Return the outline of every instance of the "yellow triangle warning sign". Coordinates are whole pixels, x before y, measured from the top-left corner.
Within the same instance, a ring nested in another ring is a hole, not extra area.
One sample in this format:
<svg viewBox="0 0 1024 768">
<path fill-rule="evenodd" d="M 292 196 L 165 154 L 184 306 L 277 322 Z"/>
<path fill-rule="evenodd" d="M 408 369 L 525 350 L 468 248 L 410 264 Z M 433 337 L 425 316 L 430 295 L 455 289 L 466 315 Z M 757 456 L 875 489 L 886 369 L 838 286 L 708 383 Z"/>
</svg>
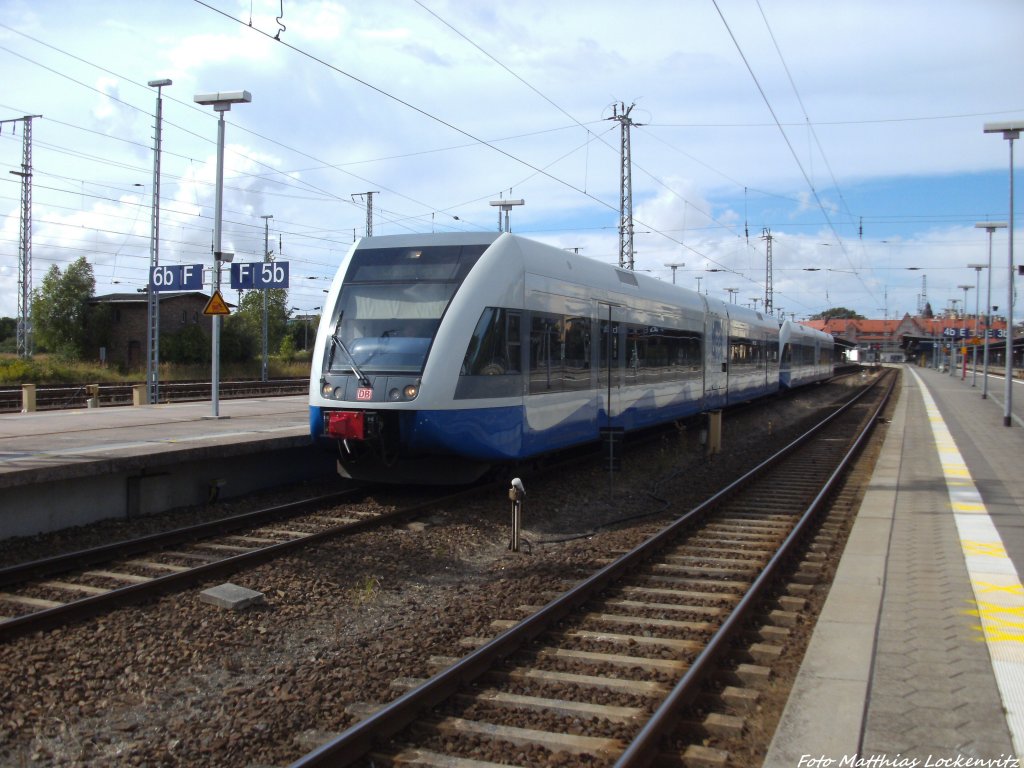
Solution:
<svg viewBox="0 0 1024 768">
<path fill-rule="evenodd" d="M 219 290 L 215 290 L 213 295 L 208 302 L 203 311 L 203 314 L 208 316 L 217 315 L 230 315 L 230 311 Z"/>
</svg>

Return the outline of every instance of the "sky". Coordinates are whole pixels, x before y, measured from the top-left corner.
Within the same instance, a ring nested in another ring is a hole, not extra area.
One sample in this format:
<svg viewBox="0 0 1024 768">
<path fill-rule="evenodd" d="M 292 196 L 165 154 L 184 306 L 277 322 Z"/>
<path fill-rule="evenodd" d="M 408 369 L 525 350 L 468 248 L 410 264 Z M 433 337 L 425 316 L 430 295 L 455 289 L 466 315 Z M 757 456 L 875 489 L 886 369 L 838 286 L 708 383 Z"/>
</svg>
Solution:
<svg viewBox="0 0 1024 768">
<path fill-rule="evenodd" d="M 640 0 L 629 7 L 611 0 L 522 0 L 504 4 L 467 0 L 86 0 L 0 0 L 0 122 L 32 114 L 32 285 L 83 256 L 93 265 L 97 295 L 145 289 L 150 264 L 156 92 L 147 81 L 169 78 L 162 92 L 159 263 L 212 265 L 217 123 L 213 109 L 193 103 L 197 93 L 248 90 L 253 100 L 227 111 L 222 248 L 240 261 L 261 261 L 265 245 L 290 266 L 289 304 L 300 314 L 318 311 L 338 264 L 355 237 L 365 234 L 367 192 L 372 192 L 374 235 L 498 229 L 497 199 L 523 199 L 510 213 L 512 232 L 618 264 L 622 115 L 628 109 L 635 269 L 724 300 L 764 308 L 770 243 L 773 311 L 800 319 L 840 306 L 872 318 L 899 318 L 928 304 L 936 311 L 985 305 L 989 273 L 966 266 L 988 263 L 989 235 L 975 223 L 1009 218 L 1009 146 L 1000 134 L 984 134 L 984 123 L 1024 120 L 1024 3 L 1019 0 L 846 0 Z M 1 122 L 0 127 L 0 317 L 17 315 L 22 177 L 25 122 Z M 1006 229 L 992 236 L 991 302 L 1004 312 L 1010 275 Z"/>
</svg>

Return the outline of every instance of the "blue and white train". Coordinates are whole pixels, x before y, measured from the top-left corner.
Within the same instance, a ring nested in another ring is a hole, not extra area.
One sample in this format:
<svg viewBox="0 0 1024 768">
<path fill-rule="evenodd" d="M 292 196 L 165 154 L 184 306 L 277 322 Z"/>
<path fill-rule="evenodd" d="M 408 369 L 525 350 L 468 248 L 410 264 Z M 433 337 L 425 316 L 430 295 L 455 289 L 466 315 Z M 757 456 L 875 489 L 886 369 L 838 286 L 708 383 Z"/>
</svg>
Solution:
<svg viewBox="0 0 1024 768">
<path fill-rule="evenodd" d="M 832 337 L 767 315 L 505 232 L 368 237 L 356 242 L 343 260 L 326 300 L 314 349 L 310 386 L 310 425 L 313 438 L 338 444 L 340 474 L 356 479 L 391 482 L 468 482 L 492 467 L 521 461 L 599 439 L 603 428 L 634 430 L 691 416 L 832 376 Z"/>
</svg>

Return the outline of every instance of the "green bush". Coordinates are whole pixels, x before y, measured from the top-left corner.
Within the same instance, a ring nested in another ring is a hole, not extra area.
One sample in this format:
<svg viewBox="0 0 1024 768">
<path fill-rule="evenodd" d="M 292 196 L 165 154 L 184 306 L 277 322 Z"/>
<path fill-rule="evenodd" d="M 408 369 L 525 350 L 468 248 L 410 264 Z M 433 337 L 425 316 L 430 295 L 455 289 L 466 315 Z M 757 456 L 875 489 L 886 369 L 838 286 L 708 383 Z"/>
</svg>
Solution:
<svg viewBox="0 0 1024 768">
<path fill-rule="evenodd" d="M 125 379 L 119 370 L 100 366 L 95 364 L 84 364 L 52 355 L 38 355 L 29 359 L 10 357 L 0 358 L 0 385 L 19 385 L 24 383 L 47 384 L 53 385 L 64 384 L 121 382 Z"/>
<path fill-rule="evenodd" d="M 175 333 L 161 334 L 159 354 L 161 362 L 186 365 L 208 363 L 211 358 L 211 344 L 209 339 L 203 332 L 198 325 L 191 325 Z"/>
<path fill-rule="evenodd" d="M 56 355 L 38 354 L 27 360 L 13 355 L 0 355 L 0 386 L 18 386 L 24 383 L 33 383 L 41 385 L 65 385 L 89 383 L 144 383 L 146 371 L 142 368 L 125 372 L 116 367 L 66 360 Z M 182 362 L 174 363 L 167 361 L 162 339 L 159 377 L 161 382 L 209 380 L 211 376 L 209 340 L 204 338 L 206 342 L 204 360 L 194 363 Z M 301 379 L 309 376 L 309 355 L 299 352 L 289 361 L 275 355 L 268 359 L 268 373 L 270 378 L 284 378 Z M 260 379 L 261 361 L 233 362 L 222 360 L 221 379 L 251 380 Z"/>
</svg>

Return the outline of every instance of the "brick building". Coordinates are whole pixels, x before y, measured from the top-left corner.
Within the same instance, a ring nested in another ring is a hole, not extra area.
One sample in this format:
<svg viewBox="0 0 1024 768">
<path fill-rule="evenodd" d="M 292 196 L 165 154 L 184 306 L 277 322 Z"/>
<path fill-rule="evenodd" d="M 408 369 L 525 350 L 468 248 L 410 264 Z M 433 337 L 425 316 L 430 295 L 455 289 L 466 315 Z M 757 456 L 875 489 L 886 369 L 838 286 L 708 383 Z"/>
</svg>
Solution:
<svg viewBox="0 0 1024 768">
<path fill-rule="evenodd" d="M 954 315 L 925 318 L 906 314 L 902 319 L 885 320 L 832 318 L 825 320 L 805 321 L 807 325 L 849 342 L 857 348 L 860 362 L 912 362 L 933 365 L 937 354 L 941 358 L 948 356 L 950 343 L 969 346 L 984 339 L 984 318 L 978 318 L 978 330 L 975 336 L 975 316 Z M 990 334 L 990 351 L 995 359 L 1002 360 L 998 344 L 1005 344 L 1006 324 L 1005 318 L 993 318 Z"/>
<path fill-rule="evenodd" d="M 147 322 L 147 294 L 137 293 L 117 293 L 92 297 L 89 304 L 110 306 L 111 310 L 111 322 L 106 351 L 106 362 L 131 368 L 146 365 L 148 327 Z M 176 333 L 190 326 L 198 325 L 208 338 L 212 332 L 212 318 L 202 313 L 211 296 L 198 292 L 160 292 L 159 297 L 159 329 L 161 336 Z"/>
</svg>

